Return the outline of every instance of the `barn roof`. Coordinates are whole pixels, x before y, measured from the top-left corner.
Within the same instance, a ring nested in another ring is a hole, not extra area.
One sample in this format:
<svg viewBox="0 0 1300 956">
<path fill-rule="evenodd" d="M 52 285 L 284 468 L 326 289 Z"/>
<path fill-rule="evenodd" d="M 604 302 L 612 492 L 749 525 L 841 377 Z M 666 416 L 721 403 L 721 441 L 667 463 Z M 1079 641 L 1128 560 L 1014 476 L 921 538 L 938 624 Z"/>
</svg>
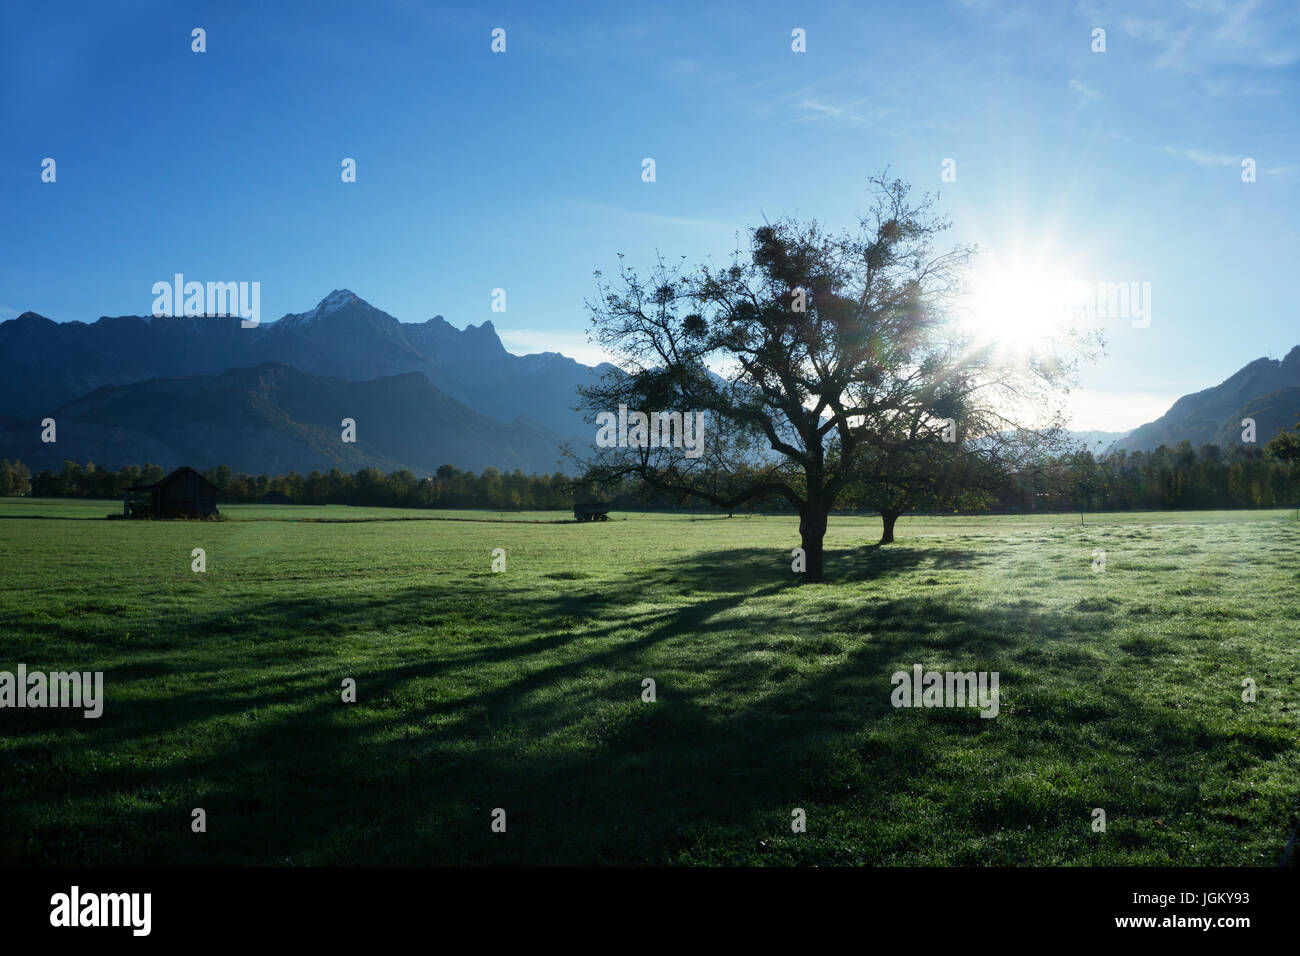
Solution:
<svg viewBox="0 0 1300 956">
<path fill-rule="evenodd" d="M 129 491 L 139 491 L 159 488 L 169 484 L 188 473 L 195 475 L 198 479 L 216 489 L 214 485 L 195 470 L 189 466 L 181 466 L 155 483 L 133 486 L 124 490 Z"/>
</svg>

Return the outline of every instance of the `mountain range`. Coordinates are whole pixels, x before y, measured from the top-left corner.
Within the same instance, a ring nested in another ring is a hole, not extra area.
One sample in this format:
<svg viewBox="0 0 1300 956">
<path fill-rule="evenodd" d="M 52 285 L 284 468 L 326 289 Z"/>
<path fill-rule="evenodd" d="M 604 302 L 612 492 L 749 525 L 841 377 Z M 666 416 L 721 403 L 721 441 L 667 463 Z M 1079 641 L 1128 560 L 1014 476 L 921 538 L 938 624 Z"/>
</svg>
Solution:
<svg viewBox="0 0 1300 956">
<path fill-rule="evenodd" d="M 145 460 L 205 467 L 221 463 L 248 472 L 374 465 L 428 471 L 448 462 L 462 468 L 555 472 L 562 444 L 587 445 L 592 432 L 575 408 L 579 385 L 593 384 L 614 366 L 589 367 L 555 352 L 517 356 L 505 350 L 491 322 L 458 330 L 439 315 L 423 323 L 403 323 L 346 290 L 335 290 L 312 310 L 244 330 L 238 318 L 108 316 L 91 323 L 57 323 L 31 312 L 0 324 L 0 457 L 19 458 L 34 468 L 58 468 L 66 458 L 112 468 Z M 37 423 L 45 417 L 55 418 L 57 443 L 42 444 Z M 340 423 L 345 416 L 356 420 L 356 443 L 342 443 Z"/>
<path fill-rule="evenodd" d="M 30 311 L 0 324 L 0 458 L 19 459 L 35 470 L 59 468 L 65 459 L 112 468 L 147 462 L 205 468 L 221 464 L 250 473 L 379 467 L 429 473 L 444 463 L 477 471 L 487 467 L 532 472 L 562 471 L 561 446 L 586 447 L 595 431 L 575 409 L 579 386 L 595 384 L 613 365 L 588 366 L 555 352 L 518 356 L 505 350 L 491 322 L 458 330 L 439 315 L 421 323 L 404 323 L 346 290 L 334 290 L 311 310 L 245 330 L 237 317 L 102 317 L 93 323 L 55 322 Z M 1256 419 L 1259 444 L 1294 423 L 1300 410 L 1300 345 L 1280 361 L 1258 358 L 1217 386 L 1179 399 L 1163 417 L 1128 434 L 1080 432 L 1073 436 L 1089 447 L 1136 450 L 1182 441 L 1237 444 L 1243 416 Z M 42 443 L 40 421 L 55 418 L 58 442 Z M 355 420 L 356 442 L 341 440 L 344 418 Z"/>
</svg>

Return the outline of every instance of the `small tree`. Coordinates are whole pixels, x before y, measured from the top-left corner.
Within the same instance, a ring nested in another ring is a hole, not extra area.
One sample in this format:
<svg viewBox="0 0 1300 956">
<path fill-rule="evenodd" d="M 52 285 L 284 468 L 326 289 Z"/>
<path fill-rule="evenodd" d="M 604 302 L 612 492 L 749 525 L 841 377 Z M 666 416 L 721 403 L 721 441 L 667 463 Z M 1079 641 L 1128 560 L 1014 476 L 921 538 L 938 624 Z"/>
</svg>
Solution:
<svg viewBox="0 0 1300 956">
<path fill-rule="evenodd" d="M 850 490 L 855 505 L 878 511 L 882 521 L 881 546 L 895 542 L 895 523 L 902 514 L 917 508 L 946 511 L 984 506 L 998 493 L 1006 493 L 1013 475 L 1031 469 L 1064 446 L 1065 435 L 1058 421 L 1034 430 L 986 408 L 980 393 L 997 374 L 987 352 L 968 353 L 959 371 L 952 374 L 946 392 L 936 398 L 934 409 L 915 408 L 910 417 L 899 417 L 893 441 L 877 443 L 866 450 L 858 462 L 858 476 Z"/>
</svg>

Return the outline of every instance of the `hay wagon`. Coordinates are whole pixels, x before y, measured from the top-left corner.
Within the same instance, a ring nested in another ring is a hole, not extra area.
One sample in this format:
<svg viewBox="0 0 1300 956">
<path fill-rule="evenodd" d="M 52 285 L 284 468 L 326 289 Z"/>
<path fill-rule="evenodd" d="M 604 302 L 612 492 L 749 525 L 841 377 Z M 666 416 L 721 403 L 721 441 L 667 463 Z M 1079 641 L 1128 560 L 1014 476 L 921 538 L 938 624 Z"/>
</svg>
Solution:
<svg viewBox="0 0 1300 956">
<path fill-rule="evenodd" d="M 608 506 L 600 504 L 587 503 L 589 504 L 574 504 L 574 518 L 578 521 L 605 521 L 609 520 Z"/>
</svg>

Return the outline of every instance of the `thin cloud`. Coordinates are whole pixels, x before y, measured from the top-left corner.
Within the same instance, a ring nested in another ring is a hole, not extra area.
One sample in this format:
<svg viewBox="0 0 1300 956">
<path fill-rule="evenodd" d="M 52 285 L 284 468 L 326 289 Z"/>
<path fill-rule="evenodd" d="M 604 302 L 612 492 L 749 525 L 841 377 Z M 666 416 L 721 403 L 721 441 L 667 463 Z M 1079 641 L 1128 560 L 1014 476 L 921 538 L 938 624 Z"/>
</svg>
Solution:
<svg viewBox="0 0 1300 956">
<path fill-rule="evenodd" d="M 805 114 L 792 118 L 789 122 L 829 121 L 846 127 L 868 129 L 896 136 L 896 131 L 886 127 L 885 120 L 897 111 L 886 107 L 864 108 L 870 100 L 865 98 L 842 105 L 838 105 L 810 97 L 804 97 L 798 101 L 797 105 Z"/>
<path fill-rule="evenodd" d="M 1293 0 L 1246 0 L 1237 3 L 1224 0 L 1196 0 L 1192 2 L 1151 4 L 1138 17 L 1131 13 L 1132 4 L 1109 0 L 1081 0 L 1077 10 L 1094 26 L 1116 25 L 1124 36 L 1156 48 L 1154 67 L 1181 73 L 1199 73 L 1220 63 L 1253 69 L 1287 68 L 1300 60 L 1300 18 L 1296 18 Z"/>
<path fill-rule="evenodd" d="M 640 225 L 663 227 L 687 228 L 714 231 L 735 232 L 735 226 L 718 220 L 696 217 L 668 215 L 638 211 L 601 203 L 571 200 L 567 204 L 572 208 L 624 218 Z"/>
<path fill-rule="evenodd" d="M 1218 153 L 1197 149 L 1187 149 L 1181 150 L 1166 146 L 1166 151 L 1171 155 L 1184 159 L 1200 166 L 1213 167 L 1233 166 L 1238 164 L 1242 158 L 1233 155 Z"/>
<path fill-rule="evenodd" d="M 1233 78 L 1222 78 L 1218 79 L 1207 79 L 1201 82 L 1201 89 L 1208 95 L 1215 98 L 1234 97 L 1271 96 L 1282 94 L 1281 89 L 1274 87 L 1259 87 L 1244 83 Z"/>
<path fill-rule="evenodd" d="M 1187 70 L 1187 52 L 1188 42 L 1195 31 L 1195 27 L 1189 26 L 1174 33 L 1172 37 L 1168 38 L 1155 62 L 1156 68 L 1172 68 L 1181 72 Z"/>
<path fill-rule="evenodd" d="M 1093 100 L 1101 98 L 1102 94 L 1095 89 L 1075 78 L 1071 78 L 1068 85 L 1070 90 L 1080 93 L 1086 99 Z"/>
<path fill-rule="evenodd" d="M 1022 0 L 959 0 L 959 4 L 977 15 L 995 18 L 993 23 L 994 29 L 1007 30 L 1024 24 L 1032 15 L 1033 5 Z"/>
</svg>

